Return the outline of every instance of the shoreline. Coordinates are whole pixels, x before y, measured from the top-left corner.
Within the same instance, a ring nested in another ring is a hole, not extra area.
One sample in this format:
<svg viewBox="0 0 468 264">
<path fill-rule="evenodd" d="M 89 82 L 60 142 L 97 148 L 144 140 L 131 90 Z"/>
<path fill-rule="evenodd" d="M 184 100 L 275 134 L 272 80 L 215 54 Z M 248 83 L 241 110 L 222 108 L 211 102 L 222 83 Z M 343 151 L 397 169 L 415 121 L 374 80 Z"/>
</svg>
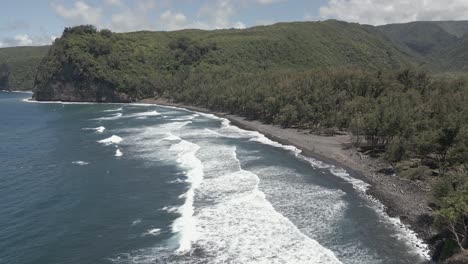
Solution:
<svg viewBox="0 0 468 264">
<path fill-rule="evenodd" d="M 352 147 L 349 135 L 322 136 L 311 134 L 307 131 L 293 128 L 282 128 L 276 125 L 267 124 L 254 120 L 249 120 L 243 117 L 226 113 L 214 111 L 199 107 L 175 103 L 162 99 L 144 99 L 137 102 L 148 104 L 184 108 L 188 110 L 211 114 L 228 119 L 234 125 L 242 129 L 260 132 L 268 138 L 285 145 L 291 145 L 299 149 L 303 156 L 318 160 L 344 169 L 353 177 L 363 181 L 369 185 L 366 194 L 379 201 L 384 207 L 384 213 L 393 218 L 397 218 L 412 231 L 416 234 L 418 238 L 428 245 L 430 252 L 435 252 L 429 241 L 435 234 L 432 229 L 432 209 L 428 207 L 431 196 L 430 187 L 427 182 L 415 181 L 401 178 L 394 175 L 388 175 L 377 172 L 388 167 L 387 164 L 360 153 Z"/>
<path fill-rule="evenodd" d="M 350 177 L 368 184 L 367 190 L 362 193 L 378 203 L 377 213 L 382 213 L 392 219 L 398 221 L 393 224 L 401 231 L 406 230 L 411 245 L 430 260 L 436 251 L 435 244 L 430 241 L 436 234 L 432 229 L 432 210 L 428 205 L 431 195 L 428 183 L 400 178 L 394 175 L 386 175 L 377 171 L 388 168 L 387 164 L 360 153 L 352 147 L 349 135 L 321 136 L 312 134 L 304 130 L 292 128 L 282 128 L 276 125 L 266 124 L 259 121 L 253 121 L 239 116 L 217 111 L 213 111 L 205 108 L 175 103 L 162 99 L 149 98 L 132 103 L 138 105 L 156 105 L 179 108 L 213 115 L 229 120 L 231 124 L 242 129 L 259 132 L 268 138 L 284 145 L 291 145 L 300 150 L 303 157 L 310 158 L 346 170 Z M 49 101 L 41 103 L 92 104 L 96 102 L 54 102 Z M 429 251 L 424 254 L 426 246 Z M 40 101 L 31 101 L 40 103 Z"/>
<path fill-rule="evenodd" d="M 33 91 L 25 90 L 24 91 L 22 90 L 0 90 L 0 92 L 11 93 L 31 93 L 32 95 Z"/>
</svg>

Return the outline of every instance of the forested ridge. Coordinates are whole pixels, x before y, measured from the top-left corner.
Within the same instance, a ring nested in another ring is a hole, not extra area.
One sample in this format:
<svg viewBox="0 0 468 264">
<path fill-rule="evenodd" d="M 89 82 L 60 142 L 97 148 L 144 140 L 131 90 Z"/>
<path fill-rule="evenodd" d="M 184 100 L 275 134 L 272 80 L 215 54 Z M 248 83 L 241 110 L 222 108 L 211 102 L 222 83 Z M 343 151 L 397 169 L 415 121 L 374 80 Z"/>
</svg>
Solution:
<svg viewBox="0 0 468 264">
<path fill-rule="evenodd" d="M 434 212 L 433 225 L 440 231 L 443 242 L 439 256 L 443 259 L 468 247 L 467 225 L 468 220 L 468 80 L 463 72 L 468 62 L 464 60 L 466 34 L 457 23 L 429 23 L 374 27 L 331 20 L 322 22 L 284 23 L 241 30 L 233 29 L 209 31 L 187 30 L 172 32 L 139 32 L 118 34 L 88 26 L 66 28 L 61 38 L 57 39 L 40 65 L 35 81 L 35 98 L 39 100 L 90 101 L 119 101 L 128 102 L 150 97 L 159 97 L 183 103 L 236 114 L 285 127 L 297 127 L 321 134 L 348 132 L 352 134 L 355 145 L 367 153 L 387 162 L 393 173 L 409 179 L 433 182 Z"/>
<path fill-rule="evenodd" d="M 32 90 L 37 68 L 44 57 L 47 53 L 49 46 L 41 46 L 39 47 L 22 47 L 0 48 L 0 90 Z"/>
</svg>

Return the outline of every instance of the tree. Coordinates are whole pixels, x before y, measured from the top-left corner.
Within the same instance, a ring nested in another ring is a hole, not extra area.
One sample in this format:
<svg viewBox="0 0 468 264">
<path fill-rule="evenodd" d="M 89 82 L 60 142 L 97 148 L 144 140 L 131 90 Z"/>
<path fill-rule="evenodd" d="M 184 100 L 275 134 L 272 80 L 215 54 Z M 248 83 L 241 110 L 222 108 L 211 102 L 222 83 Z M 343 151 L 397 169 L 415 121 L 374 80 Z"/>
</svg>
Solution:
<svg viewBox="0 0 468 264">
<path fill-rule="evenodd" d="M 439 208 L 435 215 L 435 223 L 439 228 L 448 230 L 452 234 L 452 238 L 457 244 L 461 252 L 467 248 L 468 248 L 468 174 L 465 169 L 459 172 L 446 178 L 442 184 L 445 184 L 446 191 L 441 192 L 442 197 L 435 197 L 439 199 Z"/>
<path fill-rule="evenodd" d="M 287 128 L 298 122 L 298 115 L 297 108 L 293 105 L 289 104 L 281 108 L 281 109 L 276 121 L 283 127 Z"/>
</svg>

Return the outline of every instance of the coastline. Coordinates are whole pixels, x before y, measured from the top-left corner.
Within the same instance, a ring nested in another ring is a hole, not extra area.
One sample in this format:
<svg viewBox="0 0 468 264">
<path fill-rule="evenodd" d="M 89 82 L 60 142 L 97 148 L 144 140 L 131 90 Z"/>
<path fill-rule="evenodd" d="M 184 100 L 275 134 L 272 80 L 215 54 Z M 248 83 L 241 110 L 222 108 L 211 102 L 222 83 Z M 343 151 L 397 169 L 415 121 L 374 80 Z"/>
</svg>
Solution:
<svg viewBox="0 0 468 264">
<path fill-rule="evenodd" d="M 291 145 L 301 150 L 303 156 L 311 158 L 345 169 L 352 177 L 363 181 L 369 185 L 366 194 L 376 199 L 383 204 L 385 213 L 392 218 L 399 218 L 401 222 L 407 226 L 416 233 L 418 238 L 425 242 L 433 253 L 435 248 L 428 242 L 435 234 L 432 230 L 432 209 L 428 207 L 431 197 L 430 186 L 426 182 L 403 179 L 394 175 L 388 175 L 378 172 L 388 167 L 388 165 L 360 153 L 352 147 L 349 135 L 322 136 L 311 134 L 307 131 L 293 128 L 283 128 L 275 125 L 265 124 L 259 121 L 253 121 L 239 116 L 221 112 L 212 111 L 204 108 L 176 103 L 163 99 L 155 99 L 151 98 L 138 101 L 141 103 L 177 107 L 199 112 L 212 114 L 227 119 L 234 125 L 246 130 L 258 131 L 270 139 L 285 145 Z"/>
<path fill-rule="evenodd" d="M 24 90 L 0 90 L 0 92 L 13 93 L 31 93 L 32 95 L 33 91 L 27 90 L 22 91 Z"/>
</svg>

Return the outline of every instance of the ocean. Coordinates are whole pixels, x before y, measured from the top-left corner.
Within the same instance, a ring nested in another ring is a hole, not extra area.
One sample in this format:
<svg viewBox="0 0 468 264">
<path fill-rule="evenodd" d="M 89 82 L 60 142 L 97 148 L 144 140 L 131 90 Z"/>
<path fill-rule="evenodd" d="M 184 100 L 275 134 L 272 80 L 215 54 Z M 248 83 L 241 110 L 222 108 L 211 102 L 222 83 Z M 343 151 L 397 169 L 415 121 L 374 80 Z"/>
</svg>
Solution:
<svg viewBox="0 0 468 264">
<path fill-rule="evenodd" d="M 384 213 L 382 205 L 365 194 L 366 184 L 350 176 L 345 170 L 302 156 L 296 148 L 279 144 L 256 132 L 243 130 L 216 116 L 176 108 L 139 104 L 100 104 L 40 103 L 26 101 L 32 94 L 0 92 L 0 255 L 0 264 L 110 263 L 376 263 L 427 263 L 427 249 L 407 227 Z"/>
</svg>

